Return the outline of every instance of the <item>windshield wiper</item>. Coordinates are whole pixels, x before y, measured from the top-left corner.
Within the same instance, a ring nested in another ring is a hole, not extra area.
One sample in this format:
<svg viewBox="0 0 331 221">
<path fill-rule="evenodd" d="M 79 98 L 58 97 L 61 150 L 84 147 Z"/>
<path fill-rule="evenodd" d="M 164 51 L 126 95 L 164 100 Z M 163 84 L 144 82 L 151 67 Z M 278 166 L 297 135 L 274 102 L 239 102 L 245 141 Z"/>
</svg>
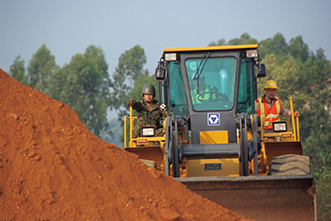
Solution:
<svg viewBox="0 0 331 221">
<path fill-rule="evenodd" d="M 209 57 L 210 53 L 210 51 L 206 52 L 205 52 L 203 57 L 202 58 L 200 63 L 197 68 L 196 72 L 193 78 L 193 80 L 198 80 L 200 77 L 207 61 Z"/>
</svg>

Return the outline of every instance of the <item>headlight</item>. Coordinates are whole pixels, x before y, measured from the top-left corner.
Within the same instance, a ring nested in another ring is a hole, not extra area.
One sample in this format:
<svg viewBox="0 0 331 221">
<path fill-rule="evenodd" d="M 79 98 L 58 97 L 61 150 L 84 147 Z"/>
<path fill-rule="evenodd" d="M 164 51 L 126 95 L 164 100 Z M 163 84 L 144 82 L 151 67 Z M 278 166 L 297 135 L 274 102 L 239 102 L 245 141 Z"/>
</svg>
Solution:
<svg viewBox="0 0 331 221">
<path fill-rule="evenodd" d="M 155 132 L 155 129 L 153 128 L 142 128 L 142 136 L 154 136 Z"/>
<path fill-rule="evenodd" d="M 246 53 L 246 57 L 249 58 L 254 58 L 258 57 L 258 51 L 256 50 L 247 50 Z"/>
<path fill-rule="evenodd" d="M 273 124 L 273 128 L 274 132 L 283 132 L 287 131 L 287 126 L 286 122 L 274 122 Z"/>
<path fill-rule="evenodd" d="M 176 53 L 166 53 L 165 56 L 165 61 L 174 61 L 178 58 L 176 58 Z"/>
</svg>

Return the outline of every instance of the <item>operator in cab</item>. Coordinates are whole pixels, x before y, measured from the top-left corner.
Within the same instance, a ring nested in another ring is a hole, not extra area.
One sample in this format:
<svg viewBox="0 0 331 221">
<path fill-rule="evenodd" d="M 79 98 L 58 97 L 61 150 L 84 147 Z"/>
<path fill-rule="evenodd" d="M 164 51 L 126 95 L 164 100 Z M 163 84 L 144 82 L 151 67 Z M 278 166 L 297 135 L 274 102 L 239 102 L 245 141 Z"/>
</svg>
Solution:
<svg viewBox="0 0 331 221">
<path fill-rule="evenodd" d="M 133 131 L 133 138 L 136 138 L 141 135 L 141 126 L 156 126 L 156 136 L 164 136 L 163 129 L 163 123 L 164 119 L 170 115 L 164 104 L 156 100 L 155 99 L 155 87 L 151 84 L 147 84 L 143 87 L 142 92 L 143 100 L 137 101 L 133 98 L 129 99 L 127 105 L 137 111 L 137 123 Z"/>
<path fill-rule="evenodd" d="M 276 94 L 278 89 L 276 81 L 270 80 L 268 81 L 267 81 L 264 87 L 264 93 L 265 93 L 262 97 L 255 100 L 255 109 L 256 113 L 260 116 L 264 116 L 265 118 L 264 128 L 268 131 L 268 130 L 272 129 L 272 122 L 277 122 L 280 118 L 280 116 L 287 117 L 291 117 L 292 115 L 291 111 L 286 109 L 283 107 L 280 99 Z M 295 117 L 300 117 L 300 113 L 297 111 L 295 111 L 294 114 Z"/>
<path fill-rule="evenodd" d="M 223 94 L 219 92 L 219 89 L 212 85 L 207 85 L 204 83 L 205 79 L 205 77 L 202 77 L 196 80 L 193 80 L 195 88 L 191 94 L 193 104 L 199 103 L 203 103 L 217 101 L 221 100 L 224 101 L 228 101 L 228 98 Z M 199 81 L 199 84 L 196 83 Z"/>
</svg>

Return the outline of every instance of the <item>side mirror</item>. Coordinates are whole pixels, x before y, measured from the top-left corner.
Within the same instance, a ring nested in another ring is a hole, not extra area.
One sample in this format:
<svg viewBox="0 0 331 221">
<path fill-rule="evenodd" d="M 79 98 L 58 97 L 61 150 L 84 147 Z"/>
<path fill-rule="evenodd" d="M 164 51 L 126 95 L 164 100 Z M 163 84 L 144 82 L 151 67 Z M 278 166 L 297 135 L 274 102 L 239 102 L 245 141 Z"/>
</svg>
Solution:
<svg viewBox="0 0 331 221">
<path fill-rule="evenodd" d="M 260 64 L 262 63 L 254 65 L 254 73 L 257 78 L 267 77 L 266 76 L 266 71 L 265 64 Z"/>
<path fill-rule="evenodd" d="M 155 70 L 155 79 L 158 81 L 164 81 L 166 78 L 166 69 L 163 67 L 158 66 Z"/>
<path fill-rule="evenodd" d="M 159 62 L 159 63 L 156 69 L 155 70 L 155 79 L 158 81 L 165 81 L 167 77 L 167 69 L 165 68 L 165 64 L 164 60 L 161 59 Z"/>
</svg>

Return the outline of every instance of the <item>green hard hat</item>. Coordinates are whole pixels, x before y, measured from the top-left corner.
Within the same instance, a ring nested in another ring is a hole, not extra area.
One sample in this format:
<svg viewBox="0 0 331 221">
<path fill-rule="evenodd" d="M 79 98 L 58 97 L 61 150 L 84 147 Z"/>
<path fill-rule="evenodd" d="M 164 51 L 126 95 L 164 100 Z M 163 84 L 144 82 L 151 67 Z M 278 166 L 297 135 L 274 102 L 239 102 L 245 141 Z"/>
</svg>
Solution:
<svg viewBox="0 0 331 221">
<path fill-rule="evenodd" d="M 155 96 L 155 87 L 151 84 L 147 84 L 143 87 L 142 92 L 143 96 L 145 94 L 151 94 Z"/>
</svg>

